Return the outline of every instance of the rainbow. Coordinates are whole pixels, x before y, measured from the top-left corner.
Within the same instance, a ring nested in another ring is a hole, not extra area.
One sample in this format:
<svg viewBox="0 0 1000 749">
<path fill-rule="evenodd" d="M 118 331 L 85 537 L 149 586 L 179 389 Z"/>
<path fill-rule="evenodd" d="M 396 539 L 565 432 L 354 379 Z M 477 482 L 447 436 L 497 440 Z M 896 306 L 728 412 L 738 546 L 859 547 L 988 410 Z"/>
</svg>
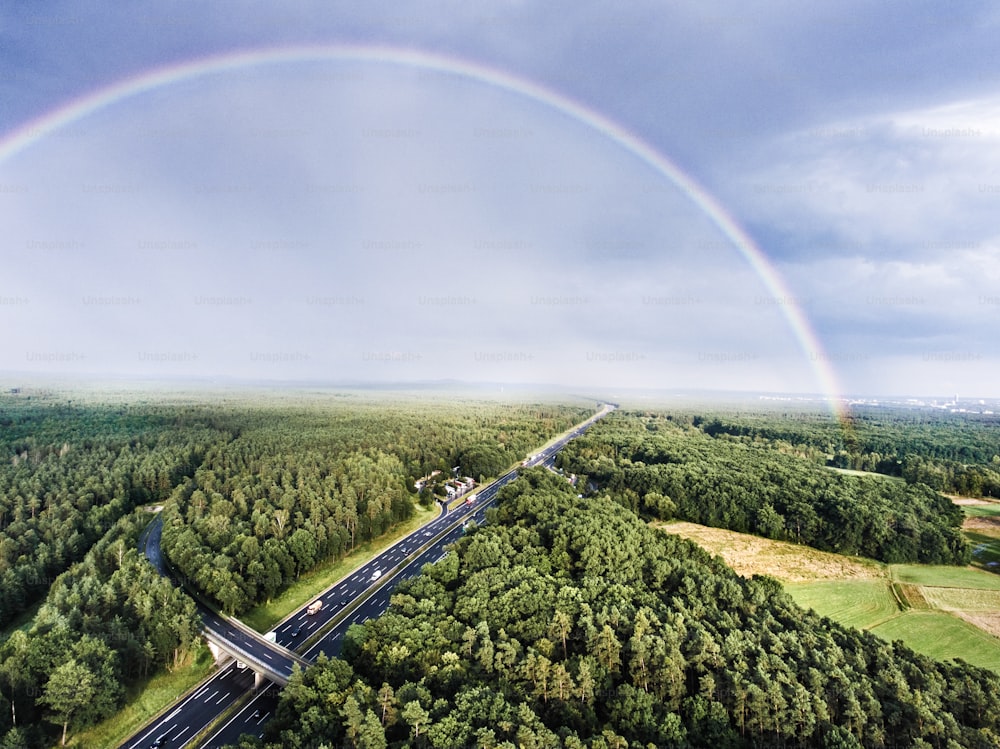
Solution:
<svg viewBox="0 0 1000 749">
<path fill-rule="evenodd" d="M 119 101 L 188 79 L 272 64 L 334 61 L 341 62 L 369 62 L 402 66 L 470 79 L 543 104 L 600 133 L 643 162 L 678 188 L 706 215 L 739 252 L 774 297 L 790 301 L 781 306 L 796 341 L 811 364 L 822 394 L 826 397 L 835 417 L 847 424 L 837 377 L 817 335 L 782 278 L 772 266 L 764 253 L 713 196 L 662 154 L 608 118 L 564 96 L 527 80 L 471 62 L 421 51 L 381 46 L 338 45 L 334 46 L 296 45 L 232 52 L 191 60 L 144 72 L 77 99 L 22 126 L 0 141 L 0 163 L 36 143 L 55 131 Z"/>
</svg>

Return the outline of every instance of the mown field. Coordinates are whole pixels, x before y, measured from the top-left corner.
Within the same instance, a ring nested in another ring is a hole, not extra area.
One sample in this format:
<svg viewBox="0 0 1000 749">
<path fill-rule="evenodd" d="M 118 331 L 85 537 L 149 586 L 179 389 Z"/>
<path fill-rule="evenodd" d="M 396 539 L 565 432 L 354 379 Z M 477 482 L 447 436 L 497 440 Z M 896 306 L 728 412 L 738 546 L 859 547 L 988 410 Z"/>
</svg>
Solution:
<svg viewBox="0 0 1000 749">
<path fill-rule="evenodd" d="M 980 569 L 946 566 L 914 565 L 887 565 L 866 559 L 846 557 L 784 542 L 684 522 L 656 523 L 660 529 L 691 539 L 713 554 L 718 554 L 741 575 L 765 574 L 780 580 L 796 602 L 844 625 L 867 630 L 888 640 L 901 640 L 916 651 L 938 659 L 959 659 L 1000 672 L 1000 576 Z"/>
</svg>

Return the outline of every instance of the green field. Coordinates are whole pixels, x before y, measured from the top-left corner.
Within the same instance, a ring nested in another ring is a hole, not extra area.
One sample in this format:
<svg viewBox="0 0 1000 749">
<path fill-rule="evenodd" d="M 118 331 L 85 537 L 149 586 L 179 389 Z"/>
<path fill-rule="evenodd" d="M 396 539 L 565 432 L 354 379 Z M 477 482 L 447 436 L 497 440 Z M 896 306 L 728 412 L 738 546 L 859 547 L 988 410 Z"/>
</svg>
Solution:
<svg viewBox="0 0 1000 749">
<path fill-rule="evenodd" d="M 878 580 L 860 580 L 828 581 L 788 584 L 785 589 L 799 605 L 807 609 L 811 609 L 842 624 L 861 629 L 868 629 L 899 615 L 900 609 L 887 580 L 883 578 Z"/>
<path fill-rule="evenodd" d="M 946 610 L 969 611 L 1000 611 L 1000 591 L 990 590 L 975 590 L 954 588 L 932 587 L 924 587 L 922 591 L 928 602 L 937 609 Z"/>
<path fill-rule="evenodd" d="M 900 640 L 918 652 L 938 659 L 961 658 L 968 662 L 1000 672 L 1000 638 L 991 633 L 1000 634 L 1000 575 L 978 569 L 953 566 L 885 565 L 870 560 L 844 557 L 797 545 L 685 522 L 654 523 L 662 530 L 689 538 L 713 553 L 718 554 L 741 575 L 766 574 L 781 580 L 797 604 L 846 626 L 867 630 L 887 640 Z M 964 508 L 981 514 L 1000 514 L 1000 506 L 968 505 Z M 984 536 L 985 542 L 1000 544 L 1000 540 Z M 977 540 L 967 532 L 974 545 Z"/>
<path fill-rule="evenodd" d="M 967 517 L 989 517 L 1000 516 L 1000 502 L 999 503 L 962 505 L 962 509 Z"/>
<path fill-rule="evenodd" d="M 907 578 L 950 582 L 948 587 L 909 583 L 900 586 L 905 594 L 907 588 L 915 588 L 915 598 L 923 597 L 924 601 L 906 601 L 915 608 L 901 610 L 889 580 L 851 580 L 836 582 L 829 581 L 786 585 L 786 589 L 798 604 L 845 625 L 867 630 L 889 641 L 900 640 L 909 647 L 925 655 L 938 659 L 960 658 L 972 664 L 1000 672 L 1000 639 L 948 612 L 968 612 L 974 614 L 989 614 L 1000 610 L 1000 589 L 958 587 L 960 582 L 970 581 L 981 585 L 981 580 L 958 574 L 951 579 L 948 574 L 969 573 L 991 577 L 990 573 L 951 567 L 937 568 L 906 565 L 904 571 Z"/>
<path fill-rule="evenodd" d="M 1000 640 L 978 628 L 946 613 L 933 611 L 906 611 L 869 631 L 889 641 L 900 640 L 916 651 L 940 660 L 960 658 L 974 665 L 1000 672 Z"/>
<path fill-rule="evenodd" d="M 892 565 L 890 569 L 893 579 L 903 582 L 922 586 L 956 588 L 965 588 L 979 590 L 995 590 L 1000 591 L 1000 576 L 987 572 L 975 569 L 942 565 Z"/>
</svg>

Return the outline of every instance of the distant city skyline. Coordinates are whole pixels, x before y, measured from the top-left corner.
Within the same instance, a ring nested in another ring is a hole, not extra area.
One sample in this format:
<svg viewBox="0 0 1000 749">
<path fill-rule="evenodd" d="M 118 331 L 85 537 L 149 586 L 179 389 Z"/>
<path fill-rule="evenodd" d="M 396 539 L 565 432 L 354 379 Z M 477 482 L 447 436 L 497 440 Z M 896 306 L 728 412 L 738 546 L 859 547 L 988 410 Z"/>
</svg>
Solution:
<svg viewBox="0 0 1000 749">
<path fill-rule="evenodd" d="M 772 4 L 749 13 L 726 3 L 578 5 L 567 16 L 551 5 L 476 9 L 435 2 L 413 4 L 406 18 L 380 4 L 362 11 L 295 0 L 277 9 L 252 1 L 238 19 L 218 8 L 141 2 L 108 11 L 54 1 L 0 10 L 0 218 L 3 228 L 0 322 L 6 330 L 0 373 L 327 382 L 481 381 L 600 388 L 701 389 L 805 393 L 997 396 L 1000 253 L 993 218 L 999 193 L 1000 69 L 989 53 L 999 11 L 986 2 L 946 9 L 918 2 L 904 13 L 858 3 Z"/>
</svg>

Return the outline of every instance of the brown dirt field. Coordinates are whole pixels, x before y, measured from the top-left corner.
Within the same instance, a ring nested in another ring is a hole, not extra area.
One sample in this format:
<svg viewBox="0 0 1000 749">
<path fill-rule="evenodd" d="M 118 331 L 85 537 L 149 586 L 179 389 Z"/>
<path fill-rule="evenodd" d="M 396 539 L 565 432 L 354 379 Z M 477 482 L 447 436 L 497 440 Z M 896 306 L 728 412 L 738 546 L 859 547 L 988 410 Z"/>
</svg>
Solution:
<svg viewBox="0 0 1000 749">
<path fill-rule="evenodd" d="M 1000 637 L 1000 612 L 988 612 L 950 611 L 955 615 L 975 626 L 997 637 Z"/>
<path fill-rule="evenodd" d="M 751 535 L 684 522 L 654 524 L 661 530 L 680 535 L 697 543 L 711 553 L 720 555 L 738 574 L 749 577 L 755 574 L 765 574 L 787 583 L 826 580 L 873 579 L 885 577 L 885 569 L 878 563 L 819 551 L 805 546 L 766 539 Z"/>
<path fill-rule="evenodd" d="M 964 520 L 962 525 L 962 529 L 968 531 L 976 531 L 994 535 L 1000 532 L 1000 517 L 969 517 Z"/>
<path fill-rule="evenodd" d="M 895 585 L 901 596 L 910 607 L 917 610 L 928 610 L 932 608 L 931 604 L 927 601 L 923 594 L 921 587 L 917 585 L 901 583 L 896 583 Z"/>
<path fill-rule="evenodd" d="M 985 505 L 994 504 L 994 502 L 985 499 L 965 497 L 954 495 L 945 495 L 956 505 Z"/>
</svg>

